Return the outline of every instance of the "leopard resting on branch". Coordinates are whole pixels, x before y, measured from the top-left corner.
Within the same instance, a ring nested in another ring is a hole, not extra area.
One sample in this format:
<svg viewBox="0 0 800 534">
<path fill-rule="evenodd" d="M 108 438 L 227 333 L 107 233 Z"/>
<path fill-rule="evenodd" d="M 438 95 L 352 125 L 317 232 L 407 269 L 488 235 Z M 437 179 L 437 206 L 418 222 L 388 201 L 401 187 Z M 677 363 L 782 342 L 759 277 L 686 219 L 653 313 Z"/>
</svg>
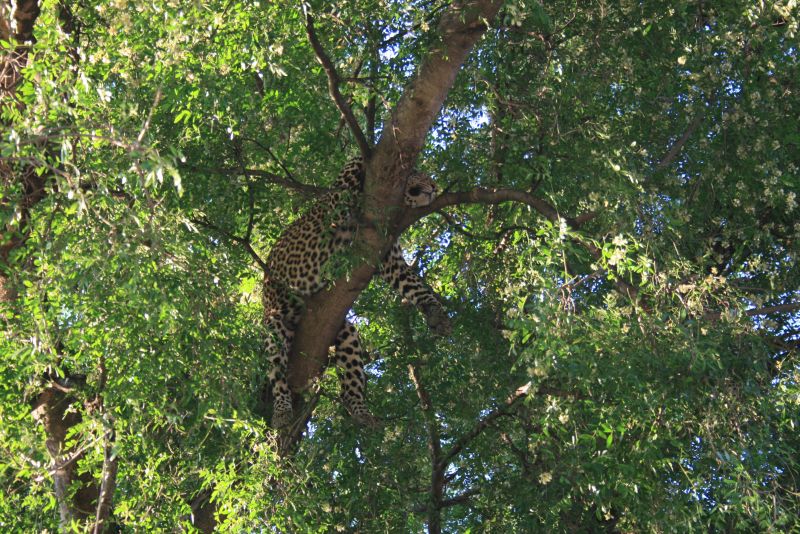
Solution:
<svg viewBox="0 0 800 534">
<path fill-rule="evenodd" d="M 324 288 L 327 282 L 322 273 L 326 262 L 351 244 L 356 228 L 356 211 L 366 172 L 363 157 L 349 161 L 339 175 L 331 192 L 320 198 L 311 209 L 286 229 L 271 250 L 267 259 L 263 287 L 264 320 L 267 333 L 265 349 L 270 365 L 269 382 L 274 404 L 272 425 L 278 429 L 292 422 L 292 395 L 286 378 L 292 342 L 303 310 L 303 299 Z M 335 339 L 332 359 L 336 363 L 344 405 L 357 422 L 371 424 L 375 421 L 365 403 L 366 376 L 363 368 L 364 352 L 354 325 L 345 319 Z M 380 276 L 403 297 L 424 312 L 430 328 L 440 334 L 448 334 L 450 326 L 448 318 L 435 294 L 405 261 L 399 243 L 395 241 L 379 268 Z M 428 175 L 414 170 L 407 178 L 404 201 L 407 206 L 420 207 L 432 203 L 437 188 Z"/>
</svg>

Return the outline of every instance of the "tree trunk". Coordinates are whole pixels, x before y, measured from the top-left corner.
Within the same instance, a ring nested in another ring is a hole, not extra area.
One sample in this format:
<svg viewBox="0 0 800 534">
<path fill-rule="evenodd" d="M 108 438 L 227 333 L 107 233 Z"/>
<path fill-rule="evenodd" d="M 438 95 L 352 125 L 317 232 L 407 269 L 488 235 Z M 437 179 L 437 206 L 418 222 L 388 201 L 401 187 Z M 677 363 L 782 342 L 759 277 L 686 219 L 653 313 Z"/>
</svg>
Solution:
<svg viewBox="0 0 800 534">
<path fill-rule="evenodd" d="M 307 299 L 307 307 L 298 327 L 293 345 L 289 368 L 289 383 L 295 393 L 303 391 L 314 377 L 319 376 L 327 361 L 327 353 L 347 313 L 362 290 L 368 285 L 378 264 L 398 235 L 405 210 L 402 201 L 406 178 L 424 145 L 427 134 L 440 110 L 460 68 L 473 46 L 487 29 L 486 22 L 494 18 L 503 2 L 485 1 L 455 2 L 442 17 L 437 31 L 441 40 L 424 59 L 414 78 L 395 107 L 367 166 L 364 208 L 353 247 L 363 263 L 347 276 L 337 280 L 332 287 Z"/>
<path fill-rule="evenodd" d="M 33 417 L 43 425 L 46 435 L 46 447 L 53 461 L 52 472 L 55 488 L 55 495 L 58 503 L 61 529 L 66 530 L 72 520 L 85 520 L 93 514 L 98 491 L 91 473 L 76 474 L 78 463 L 85 455 L 81 452 L 66 446 L 66 437 L 69 430 L 81 422 L 80 411 L 68 409 L 75 404 L 75 399 L 55 387 L 48 387 L 39 394 L 33 404 Z M 78 489 L 70 496 L 75 485 Z"/>
</svg>

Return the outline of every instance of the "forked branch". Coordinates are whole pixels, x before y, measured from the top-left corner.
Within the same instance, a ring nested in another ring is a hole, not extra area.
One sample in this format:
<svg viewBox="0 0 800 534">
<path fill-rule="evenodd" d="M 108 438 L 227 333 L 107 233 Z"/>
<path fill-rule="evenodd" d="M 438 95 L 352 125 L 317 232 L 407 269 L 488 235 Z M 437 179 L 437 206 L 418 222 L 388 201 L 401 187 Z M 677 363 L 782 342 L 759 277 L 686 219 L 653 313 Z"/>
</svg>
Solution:
<svg viewBox="0 0 800 534">
<path fill-rule="evenodd" d="M 322 46 L 316 34 L 314 26 L 314 18 L 308 6 L 304 4 L 303 8 L 306 20 L 306 32 L 310 43 L 318 60 L 322 66 L 327 76 L 329 93 L 348 125 L 359 147 L 361 153 L 365 159 L 369 158 L 372 150 L 352 110 L 339 89 L 340 78 L 333 63 Z"/>
<path fill-rule="evenodd" d="M 403 216 L 399 225 L 400 232 L 427 215 L 449 206 L 465 204 L 498 204 L 511 201 L 525 204 L 533 208 L 552 223 L 559 224 L 563 221 L 569 228 L 576 230 L 589 221 L 596 217 L 597 213 L 589 212 L 576 217 L 567 217 L 560 214 L 557 209 L 545 200 L 524 191 L 512 189 L 493 189 L 477 188 L 470 191 L 445 193 L 439 197 L 428 206 L 407 210 Z M 639 304 L 638 289 L 617 275 L 613 282 L 619 292 Z M 599 259 L 603 252 L 588 239 L 574 238 L 594 259 Z"/>
</svg>

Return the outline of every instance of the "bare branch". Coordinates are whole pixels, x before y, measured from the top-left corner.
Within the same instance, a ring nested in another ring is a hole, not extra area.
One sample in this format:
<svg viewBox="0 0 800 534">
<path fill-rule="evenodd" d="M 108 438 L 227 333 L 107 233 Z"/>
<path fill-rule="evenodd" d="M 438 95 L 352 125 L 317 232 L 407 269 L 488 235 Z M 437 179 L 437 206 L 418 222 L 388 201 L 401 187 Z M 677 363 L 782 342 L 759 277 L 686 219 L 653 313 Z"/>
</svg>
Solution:
<svg viewBox="0 0 800 534">
<path fill-rule="evenodd" d="M 750 317 L 773 314 L 776 313 L 788 313 L 800 310 L 800 302 L 794 302 L 785 304 L 767 307 L 749 310 L 747 310 L 744 314 Z"/>
<path fill-rule="evenodd" d="M 277 165 L 283 170 L 287 180 L 290 182 L 299 183 L 294 177 L 293 175 L 282 160 L 276 156 L 271 147 L 265 144 L 258 139 L 246 136 L 241 136 L 242 140 L 250 142 L 266 152 Z"/>
<path fill-rule="evenodd" d="M 784 304 L 747 310 L 743 314 L 748 317 L 752 317 L 775 314 L 778 313 L 791 313 L 800 310 L 800 302 L 793 302 Z M 705 319 L 713 321 L 720 319 L 722 315 L 722 312 L 714 311 L 709 311 L 704 314 Z"/>
<path fill-rule="evenodd" d="M 221 235 L 223 237 L 242 245 L 264 272 L 267 272 L 268 268 L 266 263 L 253 248 L 249 238 L 245 238 L 234 235 L 204 218 L 191 218 L 191 222 L 199 225 L 214 231 Z"/>
<path fill-rule="evenodd" d="M 329 191 L 327 189 L 305 184 L 290 177 L 284 177 L 271 172 L 257 169 L 252 169 L 230 168 L 224 167 L 208 168 L 182 165 L 181 168 L 194 172 L 223 175 L 228 176 L 242 176 L 259 178 L 266 182 L 286 188 L 297 192 L 307 197 L 319 196 Z"/>
<path fill-rule="evenodd" d="M 334 65 L 324 50 L 317 37 L 314 27 L 314 18 L 308 7 L 304 5 L 304 9 L 306 20 L 306 32 L 313 49 L 328 78 L 328 87 L 330 95 L 347 122 L 354 137 L 364 158 L 368 159 L 372 151 L 370 146 L 360 127 L 356 118 L 347 102 L 339 90 L 340 79 Z"/>
</svg>

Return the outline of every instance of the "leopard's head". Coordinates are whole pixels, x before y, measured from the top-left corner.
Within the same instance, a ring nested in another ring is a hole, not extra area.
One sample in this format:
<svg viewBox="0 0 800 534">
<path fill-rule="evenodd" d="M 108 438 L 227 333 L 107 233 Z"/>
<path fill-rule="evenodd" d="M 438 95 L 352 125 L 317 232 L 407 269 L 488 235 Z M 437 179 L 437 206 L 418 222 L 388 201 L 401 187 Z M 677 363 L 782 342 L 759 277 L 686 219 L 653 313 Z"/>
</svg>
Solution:
<svg viewBox="0 0 800 534">
<path fill-rule="evenodd" d="M 408 178 L 404 197 L 406 205 L 412 207 L 420 207 L 428 205 L 433 201 L 437 193 L 437 188 L 430 176 L 423 172 L 415 171 Z"/>
</svg>

